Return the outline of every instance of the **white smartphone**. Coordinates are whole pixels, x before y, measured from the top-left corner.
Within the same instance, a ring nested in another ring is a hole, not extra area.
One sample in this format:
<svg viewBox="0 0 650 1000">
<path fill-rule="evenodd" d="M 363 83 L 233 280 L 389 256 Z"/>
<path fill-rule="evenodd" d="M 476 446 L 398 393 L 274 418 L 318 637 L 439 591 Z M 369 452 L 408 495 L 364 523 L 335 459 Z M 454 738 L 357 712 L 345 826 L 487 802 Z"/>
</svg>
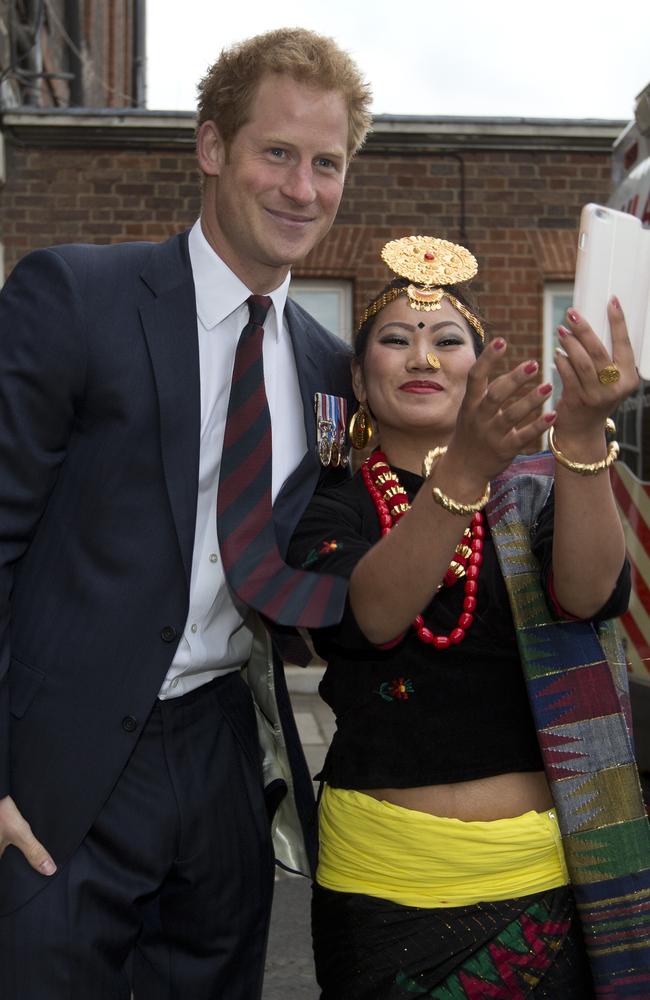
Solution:
<svg viewBox="0 0 650 1000">
<path fill-rule="evenodd" d="M 595 204 L 587 204 L 581 212 L 573 302 L 577 311 L 582 314 L 602 340 L 611 354 L 611 336 L 607 314 L 607 304 L 612 295 L 616 295 L 622 306 L 639 373 L 643 379 L 650 379 L 650 229 L 642 227 L 640 219 L 626 213 Z"/>
</svg>

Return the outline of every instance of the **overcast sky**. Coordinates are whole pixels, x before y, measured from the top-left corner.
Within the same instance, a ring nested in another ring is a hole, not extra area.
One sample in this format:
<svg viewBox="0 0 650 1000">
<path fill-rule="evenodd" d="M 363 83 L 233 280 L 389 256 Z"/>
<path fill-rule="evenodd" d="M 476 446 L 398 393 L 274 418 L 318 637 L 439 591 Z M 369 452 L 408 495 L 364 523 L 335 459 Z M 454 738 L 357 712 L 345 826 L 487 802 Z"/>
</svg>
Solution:
<svg viewBox="0 0 650 1000">
<path fill-rule="evenodd" d="M 650 0 L 537 0 L 411 0 L 410 4 L 396 0 L 291 0 L 151 0 L 147 5 L 147 106 L 155 109 L 194 110 L 197 81 L 225 46 L 250 35 L 280 26 L 303 26 L 332 36 L 355 57 L 373 88 L 375 114 L 631 119 L 636 95 L 650 80 Z"/>
</svg>

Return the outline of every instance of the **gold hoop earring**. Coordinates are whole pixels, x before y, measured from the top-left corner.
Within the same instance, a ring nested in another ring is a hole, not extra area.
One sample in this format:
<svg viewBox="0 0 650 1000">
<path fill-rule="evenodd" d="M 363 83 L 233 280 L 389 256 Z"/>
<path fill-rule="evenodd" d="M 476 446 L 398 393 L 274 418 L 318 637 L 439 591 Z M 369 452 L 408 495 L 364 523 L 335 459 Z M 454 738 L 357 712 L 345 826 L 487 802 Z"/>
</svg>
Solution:
<svg viewBox="0 0 650 1000">
<path fill-rule="evenodd" d="M 373 431 L 371 419 L 364 403 L 359 403 L 359 406 L 353 415 L 349 423 L 348 431 L 351 445 L 356 450 L 362 450 L 368 447 L 373 435 Z"/>
<path fill-rule="evenodd" d="M 426 358 L 428 364 L 431 369 L 435 371 L 439 370 L 441 367 L 441 363 L 438 357 L 433 353 L 427 353 Z"/>
</svg>

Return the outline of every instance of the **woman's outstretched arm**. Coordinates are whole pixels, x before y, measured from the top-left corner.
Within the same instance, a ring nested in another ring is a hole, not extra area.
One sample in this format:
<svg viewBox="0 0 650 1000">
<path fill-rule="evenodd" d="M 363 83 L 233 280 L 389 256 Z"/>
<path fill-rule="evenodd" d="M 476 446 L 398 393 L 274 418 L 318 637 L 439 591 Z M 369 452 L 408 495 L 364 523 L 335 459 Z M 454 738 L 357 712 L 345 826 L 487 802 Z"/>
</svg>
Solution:
<svg viewBox="0 0 650 1000">
<path fill-rule="evenodd" d="M 590 618 L 605 604 L 615 586 L 625 558 L 625 540 L 607 469 L 587 476 L 555 460 L 555 506 L 553 552 L 553 583 L 556 598 L 563 610 L 579 618 Z M 607 310 L 612 336 L 612 358 L 586 321 L 573 310 L 567 313 L 567 327 L 559 327 L 561 349 L 556 354 L 556 364 L 563 386 L 553 433 L 555 447 L 569 463 L 589 464 L 602 462 L 608 454 L 604 422 L 640 383 L 619 300 L 612 299 Z M 620 376 L 614 382 L 607 381 L 607 372 L 599 379 L 599 374 L 613 364 Z"/>
</svg>

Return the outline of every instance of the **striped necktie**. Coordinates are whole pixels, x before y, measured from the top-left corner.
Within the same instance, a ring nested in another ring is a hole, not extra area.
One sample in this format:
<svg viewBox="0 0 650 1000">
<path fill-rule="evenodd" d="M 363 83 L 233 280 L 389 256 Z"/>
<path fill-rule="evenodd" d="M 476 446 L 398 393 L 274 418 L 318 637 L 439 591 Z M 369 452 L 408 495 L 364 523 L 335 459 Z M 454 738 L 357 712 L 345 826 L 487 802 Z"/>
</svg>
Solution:
<svg viewBox="0 0 650 1000">
<path fill-rule="evenodd" d="M 272 440 L 271 423 L 264 383 L 263 354 L 263 325 L 272 300 L 266 296 L 251 295 L 247 301 L 250 317 L 241 334 L 236 353 L 224 438 L 217 503 L 217 527 L 223 565 L 227 581 L 240 600 L 280 625 L 315 627 L 336 623 L 341 618 L 348 582 L 339 577 L 293 569 L 283 561 L 278 549 L 272 515 Z"/>
</svg>

